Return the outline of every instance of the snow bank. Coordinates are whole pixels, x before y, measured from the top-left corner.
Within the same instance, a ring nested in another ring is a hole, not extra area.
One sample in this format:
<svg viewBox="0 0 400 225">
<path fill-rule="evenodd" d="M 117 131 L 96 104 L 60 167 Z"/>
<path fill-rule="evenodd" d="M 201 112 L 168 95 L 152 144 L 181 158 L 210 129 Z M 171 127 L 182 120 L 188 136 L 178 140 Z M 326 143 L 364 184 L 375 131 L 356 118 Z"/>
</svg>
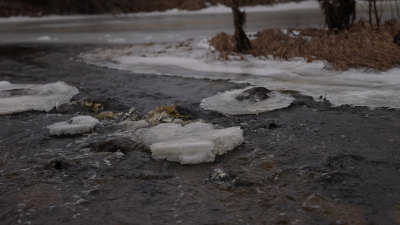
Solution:
<svg viewBox="0 0 400 225">
<path fill-rule="evenodd" d="M 244 100 L 237 100 L 236 97 L 243 92 L 251 88 L 252 87 L 243 89 L 224 92 L 208 98 L 202 100 L 201 107 L 207 110 L 217 111 L 225 114 L 232 115 L 236 115 L 257 114 L 262 112 L 271 111 L 287 107 L 293 102 L 294 98 L 289 95 L 284 94 L 277 92 L 273 92 L 269 94 L 269 98 L 261 101 L 255 102 L 249 101 L 248 99 Z"/>
<path fill-rule="evenodd" d="M 99 123 L 100 122 L 96 119 L 90 116 L 76 116 L 78 117 L 74 117 L 67 121 L 57 123 L 47 126 L 49 130 L 50 135 L 55 135 L 59 136 L 64 135 L 75 135 L 89 132 L 93 130 Z"/>
<path fill-rule="evenodd" d="M 219 4 L 214 6 L 210 6 L 201 10 L 193 11 L 174 9 L 169 10 L 161 12 L 161 11 L 150 12 L 142 13 L 135 13 L 116 15 L 107 14 L 103 15 L 72 15 L 67 16 L 61 15 L 55 15 L 39 17 L 35 17 L 17 16 L 6 18 L 0 18 L 0 23 L 9 22 L 18 22 L 41 21 L 48 21 L 71 20 L 105 18 L 143 16 L 162 16 L 175 15 L 173 16 L 182 15 L 192 15 L 215 14 L 224 14 L 231 13 L 231 8 L 221 4 Z M 317 1 L 308 0 L 310 1 L 294 2 L 283 3 L 272 5 L 263 5 L 242 7 L 242 9 L 249 13 L 252 12 L 275 12 L 295 10 L 310 9 L 315 9 L 320 8 Z"/>
<path fill-rule="evenodd" d="M 0 115 L 9 114 L 17 112 L 21 112 L 31 110 L 40 110 L 49 111 L 54 108 L 62 104 L 68 103 L 73 96 L 79 93 L 78 89 L 69 85 L 63 82 L 59 82 L 46 84 L 12 84 L 6 81 L 0 81 Z"/>
<path fill-rule="evenodd" d="M 243 142 L 243 131 L 238 127 L 234 127 L 223 129 L 216 129 L 210 124 L 197 122 L 195 123 L 191 123 L 185 126 L 173 123 L 165 123 L 152 127 L 138 130 L 136 134 L 144 143 L 150 147 L 154 159 L 165 159 L 183 164 L 194 164 L 214 161 L 216 155 L 220 155 L 232 150 Z"/>
<path fill-rule="evenodd" d="M 366 70 L 335 71 L 326 69 L 327 64 L 322 61 L 307 62 L 301 58 L 296 58 L 286 61 L 276 60 L 269 58 L 245 55 L 243 60 L 233 58 L 227 61 L 218 60 L 216 55 L 208 50 L 205 40 L 195 40 L 190 43 L 190 51 L 186 48 L 168 47 L 167 45 L 157 44 L 148 47 L 140 45 L 118 51 L 114 49 L 104 49 L 100 51 L 82 54 L 81 58 L 87 63 L 115 69 L 131 71 L 135 73 L 165 75 L 188 77 L 194 78 L 223 79 L 238 83 L 247 83 L 258 86 L 262 86 L 272 90 L 295 90 L 301 92 L 301 94 L 311 96 L 317 99 L 322 96 L 326 98 L 334 105 L 348 104 L 357 106 L 384 107 L 400 108 L 400 77 L 399 79 L 400 69 L 396 68 L 385 72 Z"/>
<path fill-rule="evenodd" d="M 311 9 L 319 9 L 318 1 L 308 0 L 310 1 L 293 2 L 283 3 L 272 5 L 266 5 L 250 6 L 242 7 L 240 8 L 248 13 L 261 12 L 276 12 L 296 10 Z M 181 10 L 177 9 L 173 9 L 162 12 L 156 11 L 158 12 L 140 13 L 131 14 L 131 15 L 142 16 L 157 16 L 162 15 L 160 16 L 173 15 L 191 15 L 214 14 L 225 14 L 232 13 L 231 8 L 221 4 L 216 4 L 218 5 L 208 7 L 200 10 L 195 11 Z"/>
</svg>

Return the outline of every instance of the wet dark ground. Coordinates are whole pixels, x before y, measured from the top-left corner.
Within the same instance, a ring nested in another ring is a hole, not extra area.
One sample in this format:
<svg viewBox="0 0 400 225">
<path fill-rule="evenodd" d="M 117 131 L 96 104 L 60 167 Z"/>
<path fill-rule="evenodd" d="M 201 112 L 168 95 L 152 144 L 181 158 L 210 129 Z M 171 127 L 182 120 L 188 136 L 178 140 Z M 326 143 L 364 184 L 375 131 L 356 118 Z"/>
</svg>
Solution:
<svg viewBox="0 0 400 225">
<path fill-rule="evenodd" d="M 76 60 L 78 54 L 96 46 L 56 45 L 28 45 L 12 46 L 2 45 L 0 49 L 0 79 L 16 83 L 44 83 L 64 81 L 80 89 L 80 94 L 73 99 L 85 99 L 103 104 L 106 110 L 126 112 L 133 106 L 142 115 L 160 105 L 179 104 L 195 119 L 201 119 L 224 127 L 241 126 L 245 131 L 245 141 L 243 145 L 225 155 L 221 156 L 213 163 L 185 166 L 176 163 L 153 160 L 149 152 L 135 147 L 125 149 L 123 155 L 117 156 L 111 152 L 95 152 L 81 147 L 76 141 L 82 140 L 82 136 L 56 138 L 49 136 L 46 126 L 79 114 L 91 114 L 90 110 L 76 109 L 63 111 L 19 113 L 0 117 L 0 224 L 242 224 L 400 224 L 400 111 L 382 108 L 373 110 L 365 107 L 331 107 L 327 101 L 316 102 L 306 96 L 295 95 L 296 101 L 286 109 L 249 116 L 227 116 L 202 110 L 199 106 L 201 99 L 223 91 L 244 86 L 227 82 L 135 74 L 88 65 Z M 111 121 L 106 122 L 95 131 L 104 134 L 117 130 Z M 218 178 L 210 178 L 215 169 L 220 169 L 227 174 Z"/>
</svg>

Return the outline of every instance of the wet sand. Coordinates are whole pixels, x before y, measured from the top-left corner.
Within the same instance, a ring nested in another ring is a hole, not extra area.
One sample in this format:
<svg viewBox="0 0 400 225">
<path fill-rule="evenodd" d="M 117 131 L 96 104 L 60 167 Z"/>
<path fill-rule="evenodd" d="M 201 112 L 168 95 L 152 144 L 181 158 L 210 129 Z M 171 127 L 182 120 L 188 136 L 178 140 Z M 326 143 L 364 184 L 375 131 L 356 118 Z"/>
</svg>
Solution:
<svg viewBox="0 0 400 225">
<path fill-rule="evenodd" d="M 150 153 L 136 146 L 126 150 L 122 158 L 117 158 L 113 152 L 96 152 L 81 147 L 77 141 L 83 140 L 81 136 L 55 138 L 49 136 L 46 126 L 79 114 L 92 115 L 90 111 L 83 108 L 74 108 L 49 112 L 29 112 L 0 116 L 0 208 L 0 221 L 4 224 L 233 224 L 400 224 L 400 181 L 399 177 L 400 111 L 391 109 L 343 106 L 334 108 L 326 101 L 315 101 L 308 96 L 294 95 L 296 101 L 287 108 L 257 115 L 241 116 L 227 116 L 199 108 L 200 101 L 219 92 L 247 86 L 221 81 L 135 74 L 88 65 L 76 60 L 78 53 L 98 47 L 87 45 L 0 45 L 0 79 L 16 83 L 48 83 L 61 80 L 79 88 L 80 92 L 74 99 L 86 99 L 104 104 L 106 110 L 126 112 L 133 106 L 142 115 L 160 105 L 179 104 L 194 119 L 201 119 L 224 127 L 241 126 L 245 131 L 245 143 L 212 163 L 188 166 L 170 162 L 153 160 Z M 113 122 L 109 121 L 97 128 L 96 133 L 104 134 L 117 130 Z M 217 167 L 227 174 L 223 179 L 212 179 L 211 175 Z"/>
</svg>

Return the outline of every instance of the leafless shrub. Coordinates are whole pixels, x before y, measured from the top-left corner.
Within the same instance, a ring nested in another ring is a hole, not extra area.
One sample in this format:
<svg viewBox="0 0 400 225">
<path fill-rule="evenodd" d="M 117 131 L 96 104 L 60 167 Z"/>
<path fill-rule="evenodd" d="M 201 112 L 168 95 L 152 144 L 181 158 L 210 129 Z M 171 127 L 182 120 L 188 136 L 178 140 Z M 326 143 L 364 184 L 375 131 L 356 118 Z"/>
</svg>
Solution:
<svg viewBox="0 0 400 225">
<path fill-rule="evenodd" d="M 234 50 L 234 40 L 233 36 L 227 34 L 223 32 L 221 32 L 211 39 L 210 42 L 211 46 L 213 46 L 220 54 L 220 58 L 224 59 L 228 59 L 229 54 L 233 52 Z"/>
<path fill-rule="evenodd" d="M 370 26 L 369 23 L 360 22 L 345 30 L 336 34 L 320 29 L 314 29 L 310 28 L 304 29 L 298 29 L 300 35 L 295 35 L 293 31 L 289 30 L 285 33 L 278 29 L 269 29 L 259 32 L 256 39 L 252 41 L 253 49 L 248 52 L 255 56 L 272 56 L 279 59 L 290 59 L 296 57 L 302 57 L 310 62 L 316 60 L 324 60 L 330 63 L 334 69 L 341 70 L 345 70 L 351 68 L 370 68 L 384 71 L 400 65 L 400 47 L 393 42 L 394 32 L 399 26 L 398 23 L 386 24 L 379 28 Z M 214 42 L 210 43 L 215 47 Z"/>
<path fill-rule="evenodd" d="M 234 26 L 235 32 L 234 36 L 235 50 L 238 52 L 243 52 L 247 51 L 251 49 L 251 44 L 249 39 L 244 31 L 243 26 L 245 25 L 246 21 L 246 16 L 245 12 L 240 11 L 239 8 L 239 1 L 237 0 L 232 0 L 232 10 L 234 21 Z"/>
<path fill-rule="evenodd" d="M 319 0 L 321 8 L 325 16 L 325 21 L 328 26 L 329 30 L 334 31 L 338 31 L 348 27 L 354 23 L 356 16 L 356 0 Z"/>
</svg>

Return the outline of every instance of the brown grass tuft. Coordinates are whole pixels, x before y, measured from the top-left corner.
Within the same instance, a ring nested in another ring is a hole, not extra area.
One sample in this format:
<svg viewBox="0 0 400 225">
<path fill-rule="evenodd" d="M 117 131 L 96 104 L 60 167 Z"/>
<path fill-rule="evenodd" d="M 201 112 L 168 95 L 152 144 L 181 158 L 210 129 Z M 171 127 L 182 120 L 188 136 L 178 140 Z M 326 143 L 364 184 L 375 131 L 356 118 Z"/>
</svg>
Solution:
<svg viewBox="0 0 400 225">
<path fill-rule="evenodd" d="M 220 53 L 220 57 L 223 59 L 227 59 L 229 55 L 229 54 L 233 52 L 235 48 L 234 47 L 234 40 L 233 36 L 227 34 L 223 32 L 222 32 L 218 34 L 210 40 L 210 44 Z"/>
<path fill-rule="evenodd" d="M 279 59 L 288 59 L 296 57 L 303 57 L 309 62 L 316 60 L 324 60 L 330 63 L 334 69 L 341 70 L 345 70 L 351 68 L 371 68 L 384 71 L 400 65 L 400 47 L 396 45 L 393 41 L 399 27 L 399 23 L 387 24 L 381 28 L 371 27 L 366 23 L 360 22 L 349 29 L 335 34 L 333 34 L 325 30 L 306 28 L 308 29 L 297 29 L 301 32 L 297 36 L 293 30 L 289 30 L 285 35 L 281 30 L 273 29 L 269 29 L 259 32 L 256 39 L 252 41 L 253 48 L 249 53 L 255 56 L 272 56 Z M 226 55 L 229 50 L 228 46 L 222 46 L 223 41 L 229 38 L 220 35 L 220 41 L 212 41 L 211 44 L 219 51 Z"/>
</svg>

